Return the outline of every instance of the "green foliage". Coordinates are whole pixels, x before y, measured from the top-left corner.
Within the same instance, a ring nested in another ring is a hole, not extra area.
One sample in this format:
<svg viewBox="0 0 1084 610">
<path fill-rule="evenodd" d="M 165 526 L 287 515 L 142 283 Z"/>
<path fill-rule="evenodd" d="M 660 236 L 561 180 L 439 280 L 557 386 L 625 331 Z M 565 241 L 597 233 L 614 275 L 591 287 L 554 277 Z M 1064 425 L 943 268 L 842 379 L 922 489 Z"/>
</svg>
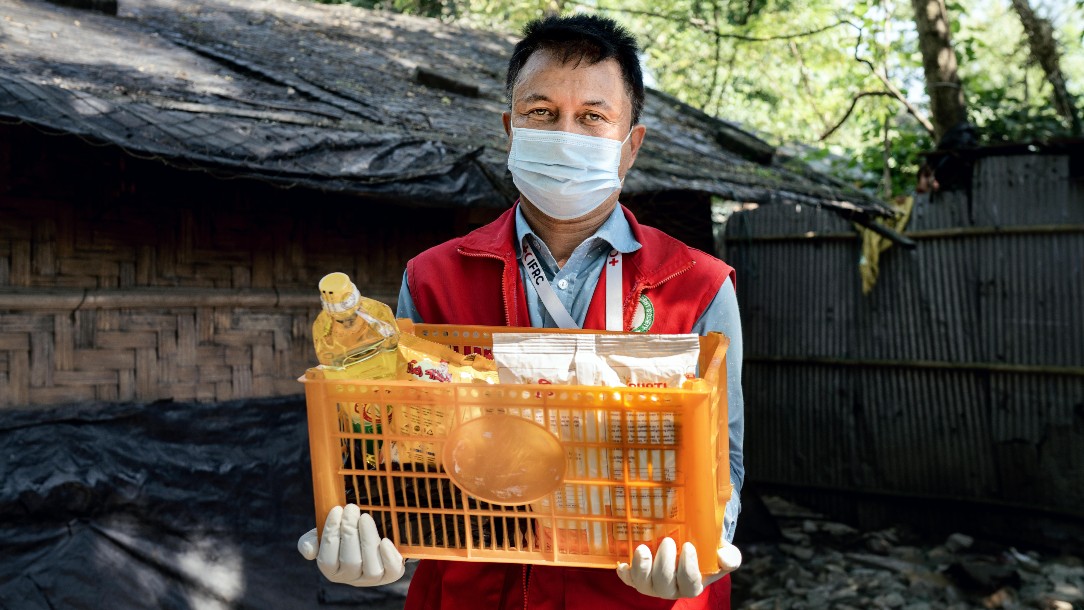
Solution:
<svg viewBox="0 0 1084 610">
<path fill-rule="evenodd" d="M 967 85 L 965 91 L 971 120 L 978 128 L 984 144 L 1037 141 L 1068 135 L 1070 130 L 1069 122 L 1055 112 L 1052 97 L 1052 88 L 1046 81 L 1042 70 L 1030 58 L 1022 27 L 1013 11 L 994 3 L 975 0 L 977 5 L 985 10 L 969 12 L 960 19 L 962 31 L 956 42 L 958 53 L 962 52 L 961 73 Z M 1070 88 L 1077 90 L 1078 106 L 1084 101 L 1079 94 L 1084 83 L 1084 55 L 1078 45 L 1063 45 L 1062 69 L 1066 71 Z M 1077 12 L 1078 19 L 1065 21 L 1060 29 L 1062 41 L 1073 40 L 1084 25 Z M 1075 7 L 1064 6 L 1067 15 L 1074 12 Z M 1033 5 L 1037 10 L 1041 3 L 1032 0 Z"/>
<path fill-rule="evenodd" d="M 346 4 L 371 9 L 383 9 L 408 14 L 447 19 L 454 17 L 457 4 L 454 0 L 314 0 L 317 2 L 327 4 Z"/>
<path fill-rule="evenodd" d="M 884 75 L 920 115 L 929 111 L 912 3 L 902 0 L 548 0 L 341 0 L 358 5 L 431 16 L 492 30 L 518 32 L 527 21 L 549 13 L 594 12 L 609 15 L 626 25 L 641 41 L 649 84 L 709 113 L 738 123 L 776 144 L 798 144 L 803 158 L 873 192 L 884 196 L 884 169 L 888 167 L 892 196 L 912 192 L 922 153 L 935 147 L 931 137 L 897 98 L 880 94 L 860 96 L 863 92 L 886 92 L 886 87 L 875 71 Z M 1068 134 L 1068 123 L 1053 111 L 1052 90 L 1039 67 L 1029 60 L 1027 41 L 1008 0 L 950 0 L 946 3 L 969 114 L 985 143 L 1028 141 Z M 1084 100 L 1084 0 L 1030 0 L 1037 11 L 1053 21 L 1063 54 L 1062 68 L 1081 107 Z M 885 146 L 886 121 L 888 129 L 888 157 Z"/>
<path fill-rule="evenodd" d="M 861 167 L 869 171 L 871 175 L 864 182 L 855 185 L 877 193 L 888 198 L 883 188 L 883 175 L 887 164 L 891 182 L 891 196 L 912 192 L 922 161 L 922 153 L 931 150 L 934 144 L 930 135 L 914 121 L 895 119 L 889 121 L 888 137 L 891 143 L 891 154 L 886 158 L 884 147 L 884 127 L 869 124 L 864 132 L 868 144 L 855 151 L 858 156 Z M 876 177 L 875 183 L 869 178 Z"/>
<path fill-rule="evenodd" d="M 739 26 L 744 26 L 748 25 L 750 19 L 756 16 L 763 10 L 767 3 L 767 0 L 728 0 L 726 4 L 726 20 L 730 25 Z"/>
</svg>

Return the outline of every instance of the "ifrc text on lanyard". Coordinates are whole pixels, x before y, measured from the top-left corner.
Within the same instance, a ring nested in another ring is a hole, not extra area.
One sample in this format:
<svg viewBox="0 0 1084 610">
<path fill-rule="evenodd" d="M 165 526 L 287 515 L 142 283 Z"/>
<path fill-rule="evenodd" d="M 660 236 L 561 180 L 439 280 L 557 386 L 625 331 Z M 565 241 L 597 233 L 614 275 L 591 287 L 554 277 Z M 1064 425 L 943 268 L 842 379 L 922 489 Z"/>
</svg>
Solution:
<svg viewBox="0 0 1084 610">
<path fill-rule="evenodd" d="M 523 263 L 529 281 L 533 283 L 544 306 L 560 329 L 576 329 L 581 328 L 572 317 L 553 289 L 540 264 L 536 252 L 530 244 L 524 241 L 524 252 Z M 606 291 L 606 330 L 623 331 L 623 324 L 622 299 L 623 299 L 622 254 L 615 250 L 611 250 L 605 263 Z"/>
</svg>

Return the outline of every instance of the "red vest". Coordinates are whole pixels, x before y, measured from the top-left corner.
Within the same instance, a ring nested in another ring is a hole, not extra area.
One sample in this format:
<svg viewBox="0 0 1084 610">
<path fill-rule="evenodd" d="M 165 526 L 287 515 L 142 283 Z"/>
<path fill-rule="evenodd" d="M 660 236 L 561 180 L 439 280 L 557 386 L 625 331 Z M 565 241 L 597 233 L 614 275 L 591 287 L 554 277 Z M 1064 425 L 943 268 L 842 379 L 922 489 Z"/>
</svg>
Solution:
<svg viewBox="0 0 1084 610">
<path fill-rule="evenodd" d="M 426 250 L 407 263 L 408 288 L 422 320 L 428 323 L 509 326 L 531 326 L 515 248 L 515 210 L 514 206 L 493 222 L 466 235 Z M 622 208 L 635 238 L 643 247 L 623 256 L 623 276 L 625 292 L 623 307 L 625 330 L 631 330 L 631 323 L 641 296 L 646 296 L 654 312 L 654 321 L 648 331 L 661 334 L 688 333 L 710 303 L 727 277 L 735 281 L 733 269 L 718 259 L 692 248 L 656 229 L 638 224 L 628 209 Z M 595 291 L 584 322 L 584 328 L 605 329 L 605 289 Z"/>
<path fill-rule="evenodd" d="M 411 581 L 405 610 L 603 610 L 611 609 L 680 610 L 730 610 L 730 576 L 716 582 L 697 598 L 674 601 L 644 596 L 620 581 L 613 569 L 421 560 Z M 422 320 L 428 323 L 510 326 L 530 326 L 530 322 L 515 247 L 515 206 L 493 222 L 466 235 L 429 249 L 407 262 L 408 288 Z M 729 276 L 734 283 L 734 270 L 718 259 L 687 246 L 656 229 L 640 225 L 626 208 L 622 208 L 641 249 L 623 256 L 624 328 L 630 331 L 637 304 L 646 297 L 655 316 L 648 333 L 688 333 Z M 605 288 L 596 290 L 585 318 L 584 328 L 605 329 Z"/>
</svg>

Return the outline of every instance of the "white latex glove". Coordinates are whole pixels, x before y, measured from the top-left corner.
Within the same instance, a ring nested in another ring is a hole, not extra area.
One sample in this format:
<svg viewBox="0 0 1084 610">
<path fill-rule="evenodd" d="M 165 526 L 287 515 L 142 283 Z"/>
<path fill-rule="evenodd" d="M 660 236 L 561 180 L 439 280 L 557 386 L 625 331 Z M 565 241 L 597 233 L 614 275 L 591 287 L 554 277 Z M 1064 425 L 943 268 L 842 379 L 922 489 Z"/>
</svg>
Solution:
<svg viewBox="0 0 1084 610">
<path fill-rule="evenodd" d="M 687 542 L 683 545 L 680 557 L 677 556 L 676 544 L 672 538 L 667 537 L 660 543 L 657 556 L 652 560 L 651 551 L 643 544 L 635 549 L 632 564 L 620 563 L 617 568 L 617 574 L 622 581 L 644 595 L 666 599 L 675 599 L 696 597 L 709 585 L 740 567 L 742 559 L 741 554 L 737 547 L 725 541 L 716 553 L 721 571 L 703 578 L 699 570 L 696 549 L 692 544 Z"/>
<path fill-rule="evenodd" d="M 405 569 L 403 557 L 388 538 L 380 538 L 374 521 L 368 513 L 361 513 L 357 505 L 351 504 L 344 508 L 338 506 L 331 509 L 325 522 L 321 544 L 317 538 L 315 528 L 301 536 L 298 541 L 298 552 L 308 560 L 315 560 L 322 574 L 330 581 L 359 587 L 384 585 L 395 581 L 403 576 Z"/>
</svg>

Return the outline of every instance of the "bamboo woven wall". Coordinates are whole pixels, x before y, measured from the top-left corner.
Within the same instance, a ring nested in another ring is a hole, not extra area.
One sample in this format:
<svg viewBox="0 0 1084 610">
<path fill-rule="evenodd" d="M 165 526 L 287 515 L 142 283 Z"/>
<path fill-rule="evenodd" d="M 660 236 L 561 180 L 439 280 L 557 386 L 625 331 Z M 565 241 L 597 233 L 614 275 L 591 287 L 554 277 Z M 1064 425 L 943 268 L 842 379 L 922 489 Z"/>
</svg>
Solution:
<svg viewBox="0 0 1084 610">
<path fill-rule="evenodd" d="M 302 393 L 296 379 L 313 363 L 310 326 L 319 309 L 317 282 L 328 271 L 347 271 L 364 294 L 394 306 L 405 261 L 416 253 L 488 218 L 449 210 L 406 209 L 302 189 L 283 190 L 249 180 L 224 180 L 204 172 L 178 170 L 155 160 L 137 160 L 111 148 L 94 148 L 73 138 L 46 137 L 27 127 L 0 126 L 0 406 L 46 405 L 89 400 L 146 402 L 165 399 L 210 401 Z"/>
<path fill-rule="evenodd" d="M 881 275 L 871 295 L 863 297 L 858 269 L 859 241 L 854 229 L 835 215 L 807 207 L 771 206 L 733 215 L 726 227 L 728 260 L 737 268 L 745 337 L 747 421 L 746 458 L 751 479 L 852 519 L 883 524 L 902 517 L 935 529 L 1000 525 L 999 535 L 1065 540 L 1073 536 L 1063 523 L 1076 522 L 1078 535 L 1084 528 L 1084 360 L 1084 183 L 1067 156 L 1027 156 L 979 158 L 970 191 L 945 192 L 919 199 L 906 233 L 919 243 L 914 251 L 895 246 L 881 256 Z"/>
</svg>

